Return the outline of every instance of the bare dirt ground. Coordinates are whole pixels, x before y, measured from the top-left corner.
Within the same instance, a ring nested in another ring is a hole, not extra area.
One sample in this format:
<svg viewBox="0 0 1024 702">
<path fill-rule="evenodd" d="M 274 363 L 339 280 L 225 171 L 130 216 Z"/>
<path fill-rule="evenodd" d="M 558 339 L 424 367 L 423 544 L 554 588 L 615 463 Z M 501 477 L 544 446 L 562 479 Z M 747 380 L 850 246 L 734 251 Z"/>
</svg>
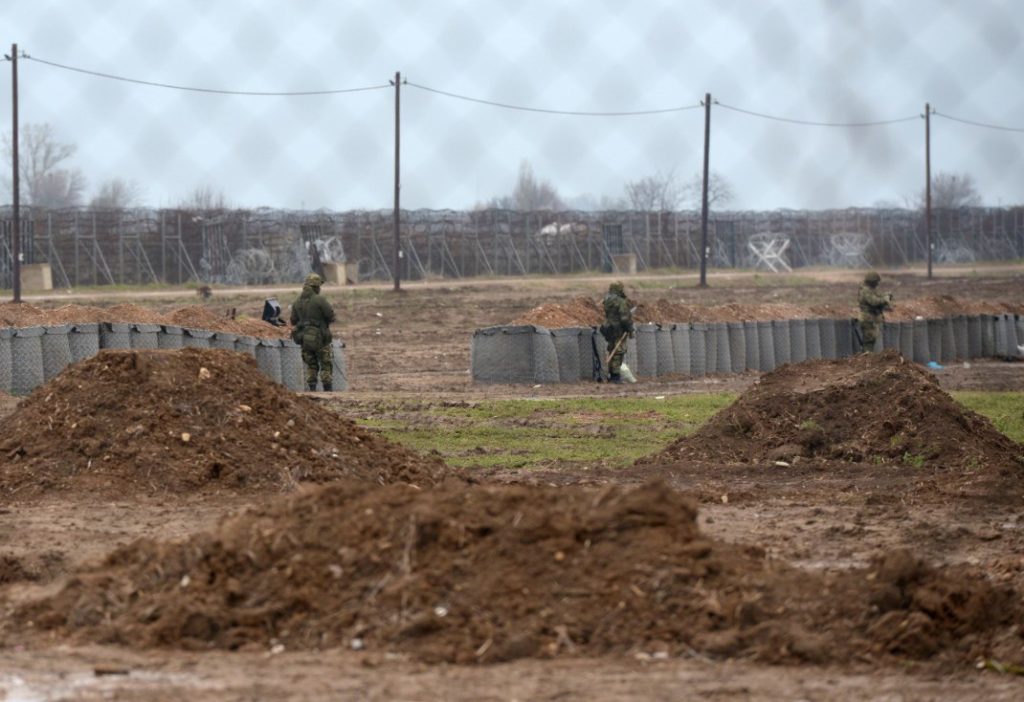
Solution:
<svg viewBox="0 0 1024 702">
<path fill-rule="evenodd" d="M 73 643 L 62 638 L 10 636 L 0 642 L 0 700 L 230 700 L 285 699 L 475 700 L 760 699 L 857 700 L 863 699 L 1012 700 L 1024 698 L 1024 679 L 973 668 L 914 660 L 765 665 L 743 658 L 709 658 L 700 653 L 663 660 L 643 654 L 597 658 L 526 659 L 491 665 L 427 665 L 404 656 L 333 649 L 321 652 L 261 651 L 195 653 Z M 980 568 L 995 582 L 1024 591 L 1024 504 L 1017 493 L 1001 499 L 942 490 L 943 471 L 923 466 L 908 482 L 906 467 L 856 464 L 729 465 L 693 461 L 617 471 L 583 471 L 575 464 L 541 470 L 494 471 L 480 476 L 490 482 L 568 485 L 638 484 L 656 475 L 699 500 L 699 527 L 711 538 L 765 549 L 767 558 L 816 573 L 838 573 L 865 566 L 879 551 L 905 547 L 942 569 Z M 636 385 L 474 386 L 469 380 L 469 339 L 475 328 L 504 323 L 542 303 L 602 294 L 608 277 L 410 285 L 401 293 L 369 286 L 331 291 L 347 346 L 351 391 L 323 405 L 350 419 L 382 414 L 391 399 L 428 402 L 537 397 L 622 396 L 745 391 L 757 374 L 643 382 Z M 0 602 L 19 603 L 58 590 L 73 569 L 139 537 L 177 539 L 211 529 L 226 515 L 267 498 L 247 495 L 115 497 L 91 493 L 51 495 L 0 504 Z M 857 275 L 826 272 L 785 285 L 769 285 L 754 276 L 713 277 L 711 289 L 694 289 L 692 276 L 626 281 L 631 296 L 645 301 L 663 297 L 688 304 L 768 302 L 845 305 L 854 299 Z M 930 282 L 913 273 L 886 274 L 883 284 L 901 300 L 944 295 L 973 300 L 1024 301 L 1024 270 L 1002 269 L 986 273 L 946 272 Z M 1024 391 L 1024 364 L 984 361 L 935 372 L 944 389 Z M 257 317 L 265 291 L 216 293 L 210 311 L 223 315 L 233 307 Z M 185 295 L 146 302 L 167 309 L 192 301 Z M 4 397 L 0 413 L 16 412 L 16 401 Z M 41 300 L 33 304 L 55 307 L 60 302 Z"/>
</svg>

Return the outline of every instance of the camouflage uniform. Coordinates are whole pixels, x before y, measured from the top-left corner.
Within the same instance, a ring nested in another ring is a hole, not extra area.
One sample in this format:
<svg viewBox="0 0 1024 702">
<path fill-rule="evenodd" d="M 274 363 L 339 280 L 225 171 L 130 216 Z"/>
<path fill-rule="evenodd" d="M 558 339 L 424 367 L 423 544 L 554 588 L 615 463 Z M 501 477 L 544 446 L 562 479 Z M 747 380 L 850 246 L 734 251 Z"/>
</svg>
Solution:
<svg viewBox="0 0 1024 702">
<path fill-rule="evenodd" d="M 634 327 L 630 305 L 621 282 L 610 284 L 608 293 L 602 301 L 605 317 L 605 323 L 601 326 L 600 330 L 607 343 L 607 349 L 610 354 L 621 338 L 634 332 Z M 620 371 L 626 351 L 627 341 L 623 340 L 608 362 L 609 381 L 617 383 L 621 382 Z"/>
<path fill-rule="evenodd" d="M 861 351 L 868 352 L 873 351 L 881 325 L 884 320 L 884 311 L 890 308 L 891 294 L 883 294 L 876 290 L 881 277 L 873 270 L 865 276 L 864 283 L 859 290 L 858 301 L 860 312 L 860 324 L 862 347 Z"/>
<path fill-rule="evenodd" d="M 301 295 L 292 305 L 290 321 L 294 328 L 292 339 L 301 344 L 301 354 L 305 369 L 305 378 L 308 390 L 316 391 L 318 375 L 325 391 L 331 391 L 333 387 L 333 351 L 331 343 L 332 339 L 329 325 L 335 321 L 335 314 L 331 305 L 320 293 L 322 279 L 317 274 L 310 274 L 305 281 Z"/>
</svg>

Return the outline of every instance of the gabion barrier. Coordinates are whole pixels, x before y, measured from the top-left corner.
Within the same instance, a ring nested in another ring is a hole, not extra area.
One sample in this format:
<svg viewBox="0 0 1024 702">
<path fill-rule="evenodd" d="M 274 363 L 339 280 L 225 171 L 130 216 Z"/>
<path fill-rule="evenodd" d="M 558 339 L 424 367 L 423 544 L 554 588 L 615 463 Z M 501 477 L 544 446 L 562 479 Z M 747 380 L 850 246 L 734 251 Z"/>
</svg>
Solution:
<svg viewBox="0 0 1024 702">
<path fill-rule="evenodd" d="M 728 373 L 732 372 L 731 365 L 731 360 L 730 343 L 727 324 L 723 322 L 713 324 L 716 340 L 715 347 L 717 356 L 716 363 L 716 373 Z"/>
<path fill-rule="evenodd" d="M 206 330 L 190 328 L 184 328 L 183 341 L 183 346 L 191 348 L 210 348 L 212 339 L 214 332 Z"/>
<path fill-rule="evenodd" d="M 340 392 L 348 389 L 348 384 L 347 367 L 344 350 L 346 346 L 343 340 L 339 339 L 332 340 L 333 352 L 333 392 Z"/>
<path fill-rule="evenodd" d="M 0 328 L 0 391 L 10 393 L 12 388 L 12 338 L 14 334 L 14 329 L 8 328 Z"/>
<path fill-rule="evenodd" d="M 923 319 L 914 319 L 913 324 L 913 361 L 922 364 L 927 364 L 931 359 L 929 327 L 927 320 Z"/>
<path fill-rule="evenodd" d="M 982 321 L 980 316 L 975 315 L 967 316 L 967 327 L 968 331 L 967 348 L 968 352 L 966 357 L 971 358 L 981 357 L 982 353 L 982 346 L 981 335 Z"/>
<path fill-rule="evenodd" d="M 726 326 L 727 331 L 729 358 L 729 366 L 732 373 L 740 373 L 746 370 L 747 366 L 746 335 L 745 334 L 743 322 L 729 322 Z"/>
<path fill-rule="evenodd" d="M 942 333 L 942 320 L 938 319 L 927 319 L 927 330 L 930 355 L 929 361 L 939 362 L 943 354 L 942 347 L 943 338 Z"/>
<path fill-rule="evenodd" d="M 671 325 L 672 345 L 675 364 L 675 372 L 680 374 L 691 375 L 691 325 L 688 323 L 678 323 Z"/>
<path fill-rule="evenodd" d="M 44 327 L 44 333 L 41 339 L 44 382 L 48 381 L 64 370 L 71 362 L 71 353 L 69 337 L 72 328 L 71 324 Z"/>
<path fill-rule="evenodd" d="M 210 342 L 210 347 L 213 348 L 234 351 L 236 350 L 237 335 L 233 333 L 217 331 L 212 335 Z"/>
<path fill-rule="evenodd" d="M 255 357 L 256 353 L 256 348 L 259 342 L 258 338 L 247 336 L 237 336 L 235 342 L 234 350 Z"/>
<path fill-rule="evenodd" d="M 955 349 L 957 359 L 966 359 L 970 357 L 968 347 L 968 324 L 967 317 L 963 315 L 958 315 L 953 318 L 953 333 L 954 341 L 953 346 Z"/>
<path fill-rule="evenodd" d="M 138 349 L 155 349 L 159 348 L 159 336 L 162 329 L 161 325 L 157 324 L 149 324 L 140 323 L 131 325 L 130 336 L 130 342 L 131 348 Z"/>
<path fill-rule="evenodd" d="M 820 336 L 822 358 L 827 359 L 838 359 L 836 329 L 836 320 L 832 319 L 820 319 L 818 324 Z"/>
<path fill-rule="evenodd" d="M 532 325 L 490 327 L 477 330 L 472 337 L 471 348 L 471 374 L 474 382 L 491 383 L 553 383 L 559 380 L 557 359 L 552 333 L 545 328 Z"/>
<path fill-rule="evenodd" d="M 790 362 L 795 363 L 807 361 L 806 326 L 805 320 L 800 319 L 789 320 L 790 334 Z"/>
<path fill-rule="evenodd" d="M 555 346 L 560 382 L 573 383 L 582 380 L 594 379 L 595 362 L 599 364 L 605 343 L 604 338 L 591 327 L 571 327 L 551 330 Z"/>
<path fill-rule="evenodd" d="M 718 372 L 718 343 L 719 339 L 717 329 L 717 323 L 705 323 L 705 345 L 704 343 L 705 352 L 704 356 L 705 374 L 713 374 Z"/>
<path fill-rule="evenodd" d="M 666 326 L 658 325 L 658 330 L 656 334 L 656 350 L 657 354 L 656 371 L 656 375 L 661 376 L 676 374 L 674 349 L 673 348 L 673 341 L 670 326 Z"/>
<path fill-rule="evenodd" d="M 131 347 L 131 324 L 113 323 L 103 323 L 99 325 L 100 339 L 100 349 L 127 349 Z"/>
<path fill-rule="evenodd" d="M 303 389 L 302 356 L 295 344 L 275 339 L 259 339 L 227 333 L 188 329 L 169 325 L 110 323 L 82 323 L 18 328 L 0 328 L 0 391 L 24 396 L 60 373 L 70 364 L 93 357 L 102 349 L 175 349 L 184 347 L 186 338 L 208 343 L 214 338 L 220 339 L 221 347 L 236 350 L 256 356 L 260 370 L 276 382 L 289 381 L 285 384 L 291 389 Z M 339 340 L 334 343 L 335 380 L 334 391 L 341 391 L 348 387 L 344 354 L 344 343 Z M 590 330 L 586 329 L 587 361 L 594 355 L 590 349 Z M 583 343 L 579 342 L 578 352 L 583 353 Z"/>
<path fill-rule="evenodd" d="M 760 369 L 758 330 L 756 321 L 743 321 L 745 356 L 744 364 L 746 369 L 756 370 Z"/>
<path fill-rule="evenodd" d="M 288 388 L 294 391 L 300 391 L 305 390 L 305 374 L 300 345 L 289 339 L 281 340 L 280 355 L 280 382 Z"/>
<path fill-rule="evenodd" d="M 776 367 L 774 336 L 774 330 L 772 322 L 768 321 L 756 321 L 758 341 L 758 370 L 765 372 L 769 372 Z"/>
<path fill-rule="evenodd" d="M 981 356 L 986 357 L 994 356 L 997 352 L 995 338 L 995 317 L 988 315 L 980 315 Z"/>
<path fill-rule="evenodd" d="M 257 365 L 263 373 L 278 383 L 282 383 L 281 368 L 281 341 L 277 339 L 260 339 L 255 354 Z"/>
<path fill-rule="evenodd" d="M 162 330 L 158 336 L 158 348 L 163 349 L 178 349 L 184 347 L 184 331 L 180 326 L 166 325 L 162 325 Z"/>
<path fill-rule="evenodd" d="M 901 354 L 905 359 L 913 360 L 914 356 L 914 326 L 912 320 L 898 322 L 898 347 Z"/>
<path fill-rule="evenodd" d="M 842 358 L 850 356 L 860 351 L 859 347 L 855 347 L 856 343 L 853 331 L 854 324 L 858 324 L 857 320 L 849 319 L 840 319 L 835 322 L 836 337 L 837 358 Z"/>
<path fill-rule="evenodd" d="M 805 319 L 806 331 L 806 356 L 808 360 L 818 359 L 822 359 L 821 340 L 821 319 Z"/>
<path fill-rule="evenodd" d="M 940 361 L 943 363 L 950 363 L 956 360 L 957 356 L 953 320 L 950 316 L 940 320 L 941 350 Z"/>
<path fill-rule="evenodd" d="M 789 320 L 773 320 L 772 324 L 774 356 L 776 367 L 790 363 L 791 359 L 791 336 L 789 324 Z"/>
<path fill-rule="evenodd" d="M 15 329 L 11 342 L 11 357 L 12 361 L 11 382 L 11 393 L 17 395 L 26 395 L 44 382 L 43 354 L 42 349 L 42 338 L 45 332 L 43 327 L 28 327 Z"/>
<path fill-rule="evenodd" d="M 73 324 L 69 339 L 72 364 L 95 356 L 99 351 L 100 346 L 99 329 L 99 324 L 95 323 Z"/>
<path fill-rule="evenodd" d="M 885 322 L 882 327 L 882 344 L 884 349 L 899 349 L 899 323 Z"/>
<path fill-rule="evenodd" d="M 637 355 L 636 366 L 627 363 L 633 371 L 636 377 L 653 377 L 657 375 L 657 333 L 660 327 L 656 324 L 638 324 L 635 333 Z"/>
<path fill-rule="evenodd" d="M 706 352 L 707 346 L 706 341 L 707 329 L 705 323 L 694 323 L 691 325 L 690 346 L 691 350 L 690 361 L 690 371 L 692 376 L 698 377 L 706 375 L 707 371 L 706 360 Z"/>
</svg>

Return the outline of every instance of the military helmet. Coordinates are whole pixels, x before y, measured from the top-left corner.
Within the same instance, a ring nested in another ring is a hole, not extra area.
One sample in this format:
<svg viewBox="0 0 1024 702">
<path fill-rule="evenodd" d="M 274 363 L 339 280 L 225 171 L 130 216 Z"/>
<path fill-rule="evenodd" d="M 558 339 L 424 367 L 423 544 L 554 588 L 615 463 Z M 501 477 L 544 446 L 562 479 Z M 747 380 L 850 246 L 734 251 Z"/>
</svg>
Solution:
<svg viewBox="0 0 1024 702">
<path fill-rule="evenodd" d="M 608 290 L 609 294 L 615 294 L 624 297 L 626 296 L 624 285 L 620 282 L 614 282 L 610 285 Z"/>
<path fill-rule="evenodd" d="M 312 287 L 317 288 L 321 287 L 323 281 L 321 277 L 315 273 L 311 273 L 305 278 L 304 285 Z"/>
<path fill-rule="evenodd" d="M 869 271 L 864 278 L 864 283 L 871 287 L 877 286 L 880 281 L 880 275 L 875 271 Z"/>
</svg>

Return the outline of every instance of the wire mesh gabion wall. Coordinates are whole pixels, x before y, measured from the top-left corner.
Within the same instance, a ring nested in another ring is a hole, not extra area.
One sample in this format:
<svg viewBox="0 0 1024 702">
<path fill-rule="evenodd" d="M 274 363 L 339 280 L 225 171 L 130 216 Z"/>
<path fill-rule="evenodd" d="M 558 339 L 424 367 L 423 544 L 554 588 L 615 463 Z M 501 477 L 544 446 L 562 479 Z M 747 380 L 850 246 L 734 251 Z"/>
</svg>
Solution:
<svg viewBox="0 0 1024 702">
<path fill-rule="evenodd" d="M 107 211 L 75 210 L 27 211 L 21 221 L 26 263 L 49 262 L 56 286 L 205 282 L 244 285 L 296 282 L 321 260 L 355 262 L 360 280 L 391 280 L 394 257 L 393 215 L 390 211 L 304 212 L 263 209 L 197 213 L 187 211 L 142 209 Z M 523 212 L 507 210 L 445 211 L 421 210 L 401 213 L 401 278 L 405 280 L 483 276 L 551 274 L 611 271 L 613 255 L 633 254 L 639 270 L 696 268 L 699 264 L 701 225 L 699 212 Z M 760 263 L 753 243 L 771 236 L 788 242 L 783 258 L 789 266 L 900 266 L 922 261 L 927 253 L 923 217 L 919 211 L 898 209 L 851 209 L 826 211 L 725 212 L 714 214 L 709 223 L 710 265 L 721 268 L 750 268 Z M 933 213 L 934 258 L 939 264 L 1024 259 L 1024 207 L 938 210 Z M 0 209 L 0 285 L 10 286 L 11 211 Z"/>
</svg>

